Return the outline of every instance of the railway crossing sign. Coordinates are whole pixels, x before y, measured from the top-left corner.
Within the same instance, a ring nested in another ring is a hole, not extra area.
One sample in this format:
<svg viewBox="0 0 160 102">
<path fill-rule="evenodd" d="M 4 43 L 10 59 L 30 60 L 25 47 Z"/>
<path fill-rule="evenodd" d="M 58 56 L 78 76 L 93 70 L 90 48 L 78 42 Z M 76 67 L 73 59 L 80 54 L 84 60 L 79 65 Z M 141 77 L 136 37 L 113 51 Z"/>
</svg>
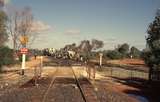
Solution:
<svg viewBox="0 0 160 102">
<path fill-rule="evenodd" d="M 27 54 L 28 53 L 28 49 L 26 48 L 21 48 L 20 51 L 21 54 Z"/>
<path fill-rule="evenodd" d="M 26 44 L 28 41 L 28 37 L 26 36 L 21 36 L 20 39 L 21 44 Z"/>
</svg>

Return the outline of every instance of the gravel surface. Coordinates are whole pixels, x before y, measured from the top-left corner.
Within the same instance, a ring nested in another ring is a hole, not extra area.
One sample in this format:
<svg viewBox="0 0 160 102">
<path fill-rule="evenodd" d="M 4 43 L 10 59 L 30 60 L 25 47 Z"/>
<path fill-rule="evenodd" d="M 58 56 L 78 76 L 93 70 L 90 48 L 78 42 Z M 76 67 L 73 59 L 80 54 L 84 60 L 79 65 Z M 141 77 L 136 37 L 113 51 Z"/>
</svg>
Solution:
<svg viewBox="0 0 160 102">
<path fill-rule="evenodd" d="M 81 96 L 81 95 L 78 88 L 77 88 L 75 84 L 63 84 L 65 85 L 61 84 L 55 84 L 57 85 L 53 85 L 55 86 L 51 88 L 49 95 L 48 94 L 46 101 L 44 102 L 84 102 L 82 97 Z"/>
<path fill-rule="evenodd" d="M 44 70 L 44 72 L 47 72 L 42 74 L 44 76 L 37 81 L 37 83 L 39 84 L 35 85 L 35 80 L 33 79 L 22 85 L 18 88 L 13 88 L 9 90 L 4 91 L 0 93 L 0 102 L 42 102 L 44 98 L 45 93 L 49 86 L 53 77 L 53 73 L 55 70 L 54 71 L 50 71 L 49 75 L 48 73 L 47 75 L 48 71 L 48 70 L 52 70 L 50 69 Z M 46 100 L 43 102 L 84 102 L 80 92 L 76 85 L 73 75 L 72 71 L 70 69 L 66 68 L 59 68 L 59 70 L 56 74 L 56 78 L 55 82 L 51 87 L 49 90 L 49 92 L 46 97 Z"/>
<path fill-rule="evenodd" d="M 100 101 L 101 102 L 138 102 L 138 101 L 131 98 L 124 94 L 116 92 L 110 89 L 108 89 L 104 87 L 103 88 L 100 84 L 100 86 L 98 86 L 97 95 Z"/>
</svg>

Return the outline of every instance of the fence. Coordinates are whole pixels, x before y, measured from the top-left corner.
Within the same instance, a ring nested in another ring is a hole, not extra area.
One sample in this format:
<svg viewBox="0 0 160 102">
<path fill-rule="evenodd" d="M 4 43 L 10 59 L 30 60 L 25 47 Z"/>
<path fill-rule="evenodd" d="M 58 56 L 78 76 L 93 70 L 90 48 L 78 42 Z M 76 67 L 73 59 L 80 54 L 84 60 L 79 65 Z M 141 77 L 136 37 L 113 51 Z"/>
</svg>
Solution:
<svg viewBox="0 0 160 102">
<path fill-rule="evenodd" d="M 123 79 L 127 78 L 125 79 L 136 79 L 134 78 L 139 79 L 146 79 L 147 81 L 148 77 L 148 72 L 138 70 L 130 68 L 129 70 L 129 68 L 127 69 L 119 67 L 102 67 L 99 72 L 107 77 L 124 78 Z M 98 66 L 97 69 L 99 69 Z"/>
</svg>

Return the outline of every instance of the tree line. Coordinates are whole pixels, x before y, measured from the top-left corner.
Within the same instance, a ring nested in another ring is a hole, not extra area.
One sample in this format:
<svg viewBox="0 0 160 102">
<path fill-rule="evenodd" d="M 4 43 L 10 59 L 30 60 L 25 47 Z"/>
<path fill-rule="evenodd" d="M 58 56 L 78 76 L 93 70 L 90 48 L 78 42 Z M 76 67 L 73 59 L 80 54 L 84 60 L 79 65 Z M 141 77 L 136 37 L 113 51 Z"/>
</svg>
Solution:
<svg viewBox="0 0 160 102">
<path fill-rule="evenodd" d="M 133 46 L 130 48 L 129 44 L 125 43 L 124 44 L 118 45 L 118 47 L 113 50 L 106 50 L 103 52 L 105 56 L 106 57 L 110 59 L 115 59 L 130 58 L 141 58 L 141 52 L 143 51 L 141 51 L 137 48 Z"/>
<path fill-rule="evenodd" d="M 114 59 L 131 58 L 141 58 L 142 56 L 142 51 L 141 51 L 137 48 L 133 46 L 132 47 L 128 46 L 130 45 L 126 43 L 119 45 L 118 46 L 118 47 L 113 50 L 104 50 L 102 49 L 104 45 L 104 42 L 100 40 L 94 39 L 90 40 L 92 41 L 88 40 L 82 40 L 77 46 L 75 43 L 71 44 L 65 45 L 64 48 L 62 48 L 61 47 L 60 52 L 64 52 L 64 53 L 68 51 L 74 51 L 74 52 L 79 54 L 79 56 L 84 57 L 84 58 L 90 60 L 88 59 L 99 58 L 99 53 L 103 53 L 104 58 L 110 59 Z"/>
</svg>

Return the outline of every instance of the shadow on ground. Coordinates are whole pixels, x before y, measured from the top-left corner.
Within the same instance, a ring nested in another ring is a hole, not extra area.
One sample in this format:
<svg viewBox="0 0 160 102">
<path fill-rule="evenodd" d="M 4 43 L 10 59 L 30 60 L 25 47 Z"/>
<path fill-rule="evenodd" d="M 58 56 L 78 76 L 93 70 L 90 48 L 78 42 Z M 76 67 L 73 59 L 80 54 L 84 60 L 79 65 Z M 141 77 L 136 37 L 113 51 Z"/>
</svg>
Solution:
<svg viewBox="0 0 160 102">
<path fill-rule="evenodd" d="M 137 98 L 141 97 L 147 100 L 149 101 L 143 101 L 143 99 L 142 100 L 141 102 L 160 102 L 160 97 L 159 99 L 160 91 L 160 82 L 150 82 L 147 80 L 139 78 L 133 77 L 135 78 L 125 78 L 111 77 L 116 81 L 122 84 L 138 89 L 139 90 L 133 90 L 127 89 L 123 91 L 125 93 L 132 96 Z"/>
</svg>

